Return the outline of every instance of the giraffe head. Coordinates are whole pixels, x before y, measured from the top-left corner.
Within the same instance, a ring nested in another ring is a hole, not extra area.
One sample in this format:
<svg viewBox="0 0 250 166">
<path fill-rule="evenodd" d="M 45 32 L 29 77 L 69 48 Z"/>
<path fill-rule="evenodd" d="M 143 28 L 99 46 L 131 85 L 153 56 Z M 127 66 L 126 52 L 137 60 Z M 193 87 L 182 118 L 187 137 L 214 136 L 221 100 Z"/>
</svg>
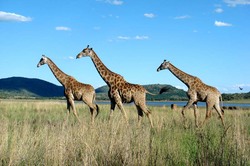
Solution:
<svg viewBox="0 0 250 166">
<path fill-rule="evenodd" d="M 91 57 L 93 52 L 92 48 L 89 48 L 89 45 L 79 53 L 76 57 L 76 59 L 83 57 L 90 56 Z"/>
<path fill-rule="evenodd" d="M 37 67 L 40 67 L 42 65 L 47 64 L 47 60 L 48 60 L 46 56 L 44 55 L 42 55 L 42 57 L 37 65 Z"/>
<path fill-rule="evenodd" d="M 163 62 L 157 69 L 158 72 L 161 70 L 167 69 L 169 66 L 169 61 L 164 60 Z"/>
</svg>

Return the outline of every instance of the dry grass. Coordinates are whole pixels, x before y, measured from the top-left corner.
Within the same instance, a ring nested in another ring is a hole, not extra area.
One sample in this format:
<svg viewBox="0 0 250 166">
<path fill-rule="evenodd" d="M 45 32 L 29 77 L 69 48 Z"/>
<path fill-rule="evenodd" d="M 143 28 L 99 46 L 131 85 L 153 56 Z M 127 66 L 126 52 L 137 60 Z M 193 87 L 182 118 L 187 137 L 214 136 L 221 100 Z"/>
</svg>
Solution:
<svg viewBox="0 0 250 166">
<path fill-rule="evenodd" d="M 134 106 L 128 105 L 126 108 L 129 118 L 129 126 L 126 125 L 121 113 L 118 109 L 115 112 L 112 121 L 108 121 L 109 105 L 100 105 L 100 113 L 92 127 L 90 124 L 90 114 L 88 109 L 85 105 L 78 103 L 77 106 L 82 123 L 78 124 L 72 113 L 67 124 L 64 124 L 64 119 L 66 115 L 66 103 L 59 101 L 12 101 L 6 100 L 0 102 L 0 165 L 249 165 L 250 151 L 250 110 L 225 111 L 225 124 L 230 127 L 225 131 L 215 113 L 204 127 L 197 129 L 194 126 L 194 119 L 192 110 L 187 111 L 188 124 L 188 128 L 184 128 L 180 111 L 173 111 L 166 107 L 151 107 L 153 120 L 155 128 L 151 129 L 148 119 L 144 117 L 140 128 L 137 124 L 137 112 Z M 200 109 L 200 115 L 199 119 L 203 121 L 205 110 Z"/>
</svg>

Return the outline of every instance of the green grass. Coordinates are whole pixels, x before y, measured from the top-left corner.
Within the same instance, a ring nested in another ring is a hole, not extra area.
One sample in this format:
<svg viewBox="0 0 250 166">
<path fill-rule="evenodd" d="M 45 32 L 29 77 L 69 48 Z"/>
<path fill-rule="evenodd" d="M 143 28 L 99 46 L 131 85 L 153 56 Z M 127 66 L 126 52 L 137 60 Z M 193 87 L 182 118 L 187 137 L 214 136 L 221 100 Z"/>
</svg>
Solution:
<svg viewBox="0 0 250 166">
<path fill-rule="evenodd" d="M 90 125 L 90 116 L 89 109 L 83 103 L 77 103 L 77 109 L 82 122 L 78 123 L 71 112 L 68 124 L 64 124 L 64 119 L 66 115 L 66 102 L 58 101 L 49 101 L 2 100 L 0 103 L 0 165 L 250 165 L 250 123 L 249 119 L 250 115 L 250 110 L 237 110 L 225 112 L 225 123 L 228 129 L 224 130 L 216 113 L 208 121 L 202 128 L 195 129 L 193 113 L 191 109 L 187 111 L 187 128 L 184 128 L 180 110 L 174 112 L 167 107 L 149 107 L 152 111 L 152 116 L 155 128 L 151 129 L 148 119 L 144 116 L 141 126 L 137 126 L 137 112 L 134 106 L 128 105 L 125 108 L 129 117 L 129 125 L 127 126 L 120 111 L 117 109 L 114 113 L 113 119 L 108 122 L 109 105 L 100 105 L 100 113 L 96 120 L 94 126 Z M 204 108 L 200 108 L 199 113 L 199 120 L 203 121 L 205 112 Z"/>
</svg>

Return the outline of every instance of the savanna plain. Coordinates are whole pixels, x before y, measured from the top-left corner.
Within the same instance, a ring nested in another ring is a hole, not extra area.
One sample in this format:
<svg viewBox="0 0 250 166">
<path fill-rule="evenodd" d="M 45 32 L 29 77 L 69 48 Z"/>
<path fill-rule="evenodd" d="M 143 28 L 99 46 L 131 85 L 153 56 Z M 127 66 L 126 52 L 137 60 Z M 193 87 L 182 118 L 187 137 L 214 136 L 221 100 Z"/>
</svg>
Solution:
<svg viewBox="0 0 250 166">
<path fill-rule="evenodd" d="M 126 124 L 121 112 L 118 108 L 115 111 L 112 120 L 108 120 L 109 111 L 110 105 L 99 105 L 101 111 L 91 126 L 89 109 L 85 104 L 77 102 L 76 106 L 81 122 L 80 124 L 71 112 L 67 123 L 63 123 L 66 116 L 66 101 L 50 100 L 0 100 L 0 165 L 110 165 L 198 165 L 250 165 L 250 110 L 241 109 L 233 110 L 225 110 L 225 128 L 223 127 L 219 118 L 214 110 L 212 116 L 204 126 L 199 128 L 195 128 L 194 121 L 193 110 L 189 109 L 186 113 L 187 117 L 187 121 L 184 127 L 180 108 L 173 110 L 165 106 L 150 106 L 154 127 L 152 129 L 148 120 L 144 115 L 141 125 L 138 127 L 137 118 L 137 111 L 134 105 L 124 105 L 129 118 L 129 125 Z M 205 117 L 205 108 L 199 108 L 199 121 L 203 121 Z"/>
</svg>

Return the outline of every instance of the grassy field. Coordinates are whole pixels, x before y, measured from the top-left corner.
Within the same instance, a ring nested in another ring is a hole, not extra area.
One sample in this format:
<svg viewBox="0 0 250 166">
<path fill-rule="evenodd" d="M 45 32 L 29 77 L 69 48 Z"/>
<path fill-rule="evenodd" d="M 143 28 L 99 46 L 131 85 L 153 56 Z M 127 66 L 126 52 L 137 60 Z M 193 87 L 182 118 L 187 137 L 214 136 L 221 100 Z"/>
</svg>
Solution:
<svg viewBox="0 0 250 166">
<path fill-rule="evenodd" d="M 187 113 L 187 128 L 184 128 L 180 110 L 174 111 L 167 107 L 150 107 L 155 128 L 151 129 L 146 115 L 143 119 L 141 126 L 137 126 L 137 112 L 134 106 L 130 105 L 125 106 L 129 119 L 129 125 L 127 126 L 120 111 L 117 109 L 114 113 L 113 119 L 108 122 L 109 105 L 100 105 L 100 113 L 94 125 L 90 125 L 90 114 L 86 105 L 78 103 L 77 108 L 80 118 L 83 121 L 79 124 L 71 113 L 68 123 L 64 125 L 64 119 L 66 115 L 66 102 L 56 101 L 50 101 L 0 100 L 0 165 L 179 165 L 250 165 L 250 110 L 243 110 L 225 111 L 225 122 L 227 130 L 224 130 L 216 113 L 214 112 L 210 120 L 201 128 L 195 129 L 193 112 L 190 108 Z M 204 118 L 205 108 L 199 108 L 199 119 L 201 122 Z"/>
</svg>

